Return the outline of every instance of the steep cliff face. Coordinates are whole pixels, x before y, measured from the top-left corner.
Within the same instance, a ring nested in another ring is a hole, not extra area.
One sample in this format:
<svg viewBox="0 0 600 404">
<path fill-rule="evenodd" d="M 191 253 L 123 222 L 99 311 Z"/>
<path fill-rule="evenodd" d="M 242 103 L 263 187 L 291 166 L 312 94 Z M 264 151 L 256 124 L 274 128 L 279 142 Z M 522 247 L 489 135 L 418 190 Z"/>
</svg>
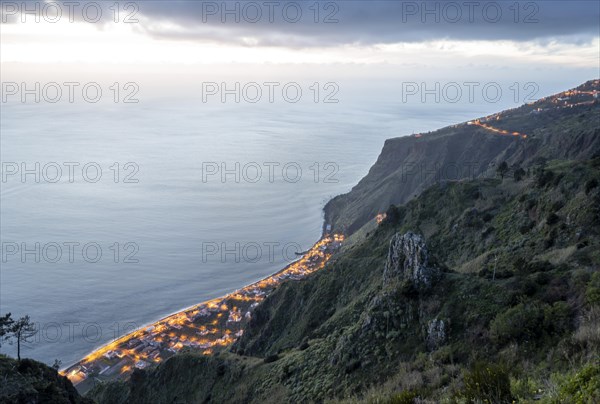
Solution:
<svg viewBox="0 0 600 404">
<path fill-rule="evenodd" d="M 462 128 L 446 128 L 424 138 L 405 137 L 387 140 L 379 157 L 368 173 L 349 193 L 335 197 L 325 206 L 325 222 L 332 225 L 333 231 L 351 234 L 368 221 L 373 219 L 379 212 L 385 212 L 391 204 L 402 204 L 420 193 L 435 182 L 480 176 L 491 168 L 499 155 L 513 143 L 515 139 L 485 134 L 480 130 L 469 126 Z"/>
<path fill-rule="evenodd" d="M 542 121 L 509 112 L 504 123 L 526 128 L 532 136 L 529 144 L 504 136 L 484 136 L 472 127 L 443 129 L 433 137 L 388 140 L 377 165 L 350 194 L 337 198 L 328 206 L 328 219 L 337 228 L 352 229 L 409 191 L 397 189 L 403 172 L 397 160 L 408 162 L 410 153 L 419 153 L 424 162 L 429 155 L 449 163 L 451 155 L 463 161 L 505 161 L 531 168 L 522 178 L 478 178 L 468 181 L 450 181 L 432 185 L 401 206 L 361 239 L 338 254 L 322 270 L 302 281 L 283 283 L 257 307 L 243 335 L 232 348 L 207 358 L 191 353 L 180 354 L 151 370 L 136 372 L 129 382 L 97 386 L 90 394 L 101 403 L 240 402 L 322 402 L 331 399 L 375 397 L 373 401 L 384 402 L 399 391 L 426 401 L 499 402 L 492 396 L 466 394 L 464 376 L 474 362 L 511 363 L 511 374 L 524 388 L 514 394 L 522 401 L 532 400 L 532 376 L 569 372 L 581 379 L 584 368 L 588 378 L 559 398 L 560 384 L 544 392 L 548 402 L 570 402 L 581 386 L 594 393 L 593 379 L 600 371 L 595 361 L 600 344 L 593 332 L 600 319 L 600 158 L 583 160 L 598 151 L 598 104 L 593 104 L 571 113 L 574 109 L 562 110 Z M 548 379 L 536 376 L 535 389 L 546 388 Z M 410 146 L 411 152 L 402 154 L 394 145 Z M 540 163 L 540 159 L 554 156 L 564 160 Z M 419 180 L 412 185 L 416 189 L 426 183 Z M 510 385 L 508 372 L 500 376 Z"/>
<path fill-rule="evenodd" d="M 325 207 L 325 225 L 331 225 L 333 231 L 351 234 L 393 204 L 402 204 L 419 194 L 434 183 L 479 177 L 494 177 L 496 168 L 504 160 L 511 166 L 516 165 L 528 167 L 541 159 L 587 159 L 600 152 L 600 106 L 599 102 L 578 104 L 571 107 L 559 106 L 553 101 L 556 97 L 548 97 L 535 103 L 496 114 L 490 125 L 508 132 L 509 136 L 503 136 L 476 125 L 460 124 L 445 128 L 417 137 L 412 136 L 387 140 L 379 157 L 368 173 L 349 193 L 335 197 Z M 599 90 L 598 85 L 589 82 L 577 88 L 587 90 L 594 89 Z M 510 135 L 514 131 L 526 134 L 526 138 Z"/>
<path fill-rule="evenodd" d="M 336 257 L 321 271 L 302 281 L 282 284 L 258 307 L 242 338 L 232 349 L 210 357 L 189 353 L 180 354 L 151 370 L 136 372 L 128 383 L 100 385 L 89 394 L 101 403 L 240 402 L 313 402 L 364 394 L 375 388 L 382 403 L 382 395 L 406 391 L 437 403 L 463 395 L 463 375 L 474 360 L 510 364 L 514 376 L 572 371 L 597 353 L 597 339 L 589 330 L 594 329 L 600 300 L 600 159 L 584 162 L 549 162 L 545 168 L 519 181 L 511 179 L 479 180 L 432 187 L 402 207 L 393 221 L 388 218 L 362 241 Z M 543 388 L 544 380 L 535 383 Z"/>
</svg>

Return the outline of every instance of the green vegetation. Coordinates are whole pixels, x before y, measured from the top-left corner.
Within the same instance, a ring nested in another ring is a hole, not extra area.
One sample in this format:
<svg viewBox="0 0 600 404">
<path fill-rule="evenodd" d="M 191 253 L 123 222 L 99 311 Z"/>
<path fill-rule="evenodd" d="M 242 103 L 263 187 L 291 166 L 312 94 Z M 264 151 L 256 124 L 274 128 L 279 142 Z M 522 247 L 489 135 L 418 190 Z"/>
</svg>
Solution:
<svg viewBox="0 0 600 404">
<path fill-rule="evenodd" d="M 231 348 L 208 358 L 190 352 L 173 357 L 154 369 L 134 373 L 130 381 L 98 385 L 89 394 L 101 403 L 239 402 L 428 403 L 590 403 L 599 401 L 598 354 L 600 347 L 600 136 L 598 103 L 556 109 L 550 98 L 497 114 L 494 127 L 527 134 L 527 138 L 494 135 L 475 125 L 456 125 L 417 137 L 389 139 L 371 170 L 348 194 L 336 197 L 325 206 L 325 223 L 350 236 L 340 252 L 319 272 L 302 281 L 283 284 L 257 307 L 240 340 Z M 447 179 L 439 162 L 466 169 Z M 419 237 L 410 237 L 400 245 L 394 235 L 420 234 L 428 246 L 418 246 Z M 384 221 L 377 227 L 374 216 L 386 211 Z M 430 283 L 416 285 L 414 279 L 427 279 L 435 273 Z"/>
<path fill-rule="evenodd" d="M 349 193 L 335 197 L 325 205 L 325 220 L 335 232 L 353 233 L 391 205 L 401 205 L 412 199 L 426 188 L 438 182 L 464 180 L 477 177 L 500 178 L 494 167 L 502 168 L 504 178 L 511 177 L 518 182 L 524 178 L 534 176 L 539 179 L 538 185 L 542 187 L 556 180 L 553 172 L 544 171 L 545 162 L 558 159 L 565 160 L 583 160 L 593 158 L 600 150 L 600 103 L 557 109 L 550 98 L 499 113 L 493 125 L 499 128 L 528 134 L 526 139 L 495 135 L 473 125 L 460 124 L 447 127 L 425 134 L 421 137 L 402 137 L 387 140 L 379 157 L 368 173 Z M 587 178 L 585 189 L 586 193 L 597 187 L 599 179 Z M 579 87 L 588 91 L 593 83 L 589 82 Z M 541 113 L 532 113 L 538 108 L 546 109 Z"/>
<path fill-rule="evenodd" d="M 17 345 L 17 357 L 19 361 L 21 358 L 20 354 L 21 350 L 21 343 L 34 336 L 38 331 L 28 315 L 15 320 L 12 319 L 11 313 L 8 313 L 1 317 L 0 318 L 0 343 L 4 340 L 8 340 L 9 342 L 16 341 Z"/>
<path fill-rule="evenodd" d="M 0 403 L 55 403 L 59 404 L 94 403 L 91 399 L 81 397 L 67 378 L 59 375 L 56 370 L 41 363 L 28 359 L 17 360 L 1 355 L 0 356 L 0 398 Z"/>
<path fill-rule="evenodd" d="M 506 366 L 493 364 L 476 363 L 470 371 L 465 372 L 464 379 L 464 390 L 458 394 L 468 402 L 499 403 L 511 403 L 513 400 L 510 383 L 509 374 Z"/>
<path fill-rule="evenodd" d="M 560 386 L 558 396 L 558 401 L 568 403 L 582 404 L 598 402 L 600 399 L 600 364 L 597 362 L 586 365 L 582 369 L 566 378 Z"/>
<path fill-rule="evenodd" d="M 426 402 L 493 403 L 511 402 L 590 403 L 598 398 L 598 353 L 600 349 L 600 274 L 600 188 L 587 189 L 586 183 L 600 176 L 598 160 L 581 162 L 547 161 L 542 175 L 553 180 L 540 182 L 535 171 L 516 182 L 513 178 L 464 181 L 434 185 L 406 205 L 389 207 L 387 217 L 379 227 L 351 244 L 321 271 L 303 281 L 283 284 L 259 306 L 240 341 L 232 349 L 207 358 L 190 352 L 172 358 L 153 370 L 137 372 L 129 383 L 98 385 L 89 395 L 102 403 L 118 402 L 119 397 L 127 397 L 127 402 L 171 402 L 175 396 L 180 402 L 281 402 L 314 401 L 390 403 Z M 411 232 L 423 234 L 428 246 L 428 266 L 438 268 L 443 275 L 427 289 L 414 288 L 408 281 L 390 282 L 383 275 L 393 234 Z"/>
<path fill-rule="evenodd" d="M 504 179 L 504 177 L 508 171 L 509 169 L 508 165 L 505 160 L 499 166 L 497 170 L 498 175 L 500 175 L 501 179 Z"/>
<path fill-rule="evenodd" d="M 128 381 L 98 383 L 87 395 L 99 403 L 280 403 L 284 402 L 371 403 L 528 403 L 561 404 L 600 402 L 600 135 L 598 102 L 557 109 L 550 98 L 497 114 L 493 125 L 509 132 L 527 133 L 527 137 L 497 136 L 476 125 L 460 124 L 420 136 L 389 139 L 368 175 L 350 193 L 336 197 L 325 206 L 325 223 L 349 236 L 341 250 L 323 269 L 303 281 L 283 283 L 256 308 L 244 333 L 234 346 L 205 357 L 188 349 L 153 368 L 134 371 Z M 14 398 L 18 389 L 57 396 L 70 388 L 56 389 L 56 373 L 28 372 L 36 364 L 5 359 L 12 368 L 2 397 Z M 462 169 L 449 179 L 439 161 Z M 28 379 L 15 376 L 15 362 L 21 369 Z M 377 226 L 374 217 L 386 211 L 386 218 Z M 48 389 L 38 388 L 40 379 Z M 14 326 L 5 321 L 4 329 Z"/>
</svg>

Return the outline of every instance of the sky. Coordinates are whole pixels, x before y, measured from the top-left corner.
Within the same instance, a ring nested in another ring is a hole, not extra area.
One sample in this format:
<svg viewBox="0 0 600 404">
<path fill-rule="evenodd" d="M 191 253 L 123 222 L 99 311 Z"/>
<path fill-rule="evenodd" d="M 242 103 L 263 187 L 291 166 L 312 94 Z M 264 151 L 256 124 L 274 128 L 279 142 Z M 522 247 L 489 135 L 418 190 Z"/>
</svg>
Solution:
<svg viewBox="0 0 600 404">
<path fill-rule="evenodd" d="M 378 83 L 382 86 L 403 81 L 498 80 L 540 81 L 547 93 L 600 76 L 600 2 L 594 1 L 318 1 L 151 1 L 134 2 L 90 1 L 66 2 L 2 1 L 1 58 L 2 79 L 29 82 L 37 80 L 125 80 L 143 83 L 147 93 L 159 94 L 184 92 L 202 80 L 349 80 L 356 84 Z"/>
</svg>

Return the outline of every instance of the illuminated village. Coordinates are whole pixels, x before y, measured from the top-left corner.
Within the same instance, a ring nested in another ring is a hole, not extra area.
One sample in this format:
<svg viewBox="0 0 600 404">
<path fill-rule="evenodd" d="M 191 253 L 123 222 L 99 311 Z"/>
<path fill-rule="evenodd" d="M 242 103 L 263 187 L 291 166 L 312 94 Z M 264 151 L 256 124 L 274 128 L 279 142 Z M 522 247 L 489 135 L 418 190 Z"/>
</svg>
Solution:
<svg viewBox="0 0 600 404">
<path fill-rule="evenodd" d="M 497 128 L 492 126 L 487 123 L 490 119 L 486 119 L 485 121 L 479 120 L 470 121 L 466 124 L 471 125 L 476 125 L 492 132 L 499 135 L 510 136 L 516 136 L 525 139 L 527 138 L 527 135 L 516 131 L 512 132 L 502 129 Z M 501 116 L 495 116 L 494 119 L 499 120 Z"/>
<path fill-rule="evenodd" d="M 574 89 L 549 97 L 545 97 L 531 103 L 527 104 L 527 106 L 533 107 L 529 113 L 535 115 L 545 112 L 566 108 L 572 108 L 585 105 L 591 105 L 598 100 L 600 92 L 597 90 L 600 85 L 600 81 L 596 80 L 591 83 L 592 88 L 585 90 Z M 527 139 L 528 135 L 515 131 L 510 131 L 492 126 L 492 122 L 501 120 L 502 114 L 498 113 L 473 121 L 466 122 L 469 125 L 476 125 L 498 135 L 519 137 L 523 139 Z"/>
<path fill-rule="evenodd" d="M 126 335 L 100 348 L 87 356 L 79 362 L 62 371 L 81 391 L 87 391 L 98 381 L 128 378 L 135 368 L 142 369 L 157 365 L 184 349 L 190 349 L 208 355 L 220 348 L 230 346 L 243 334 L 244 327 L 252 316 L 254 308 L 281 283 L 288 280 L 299 280 L 322 268 L 340 246 L 344 239 L 343 235 L 327 235 L 318 242 L 297 261 L 275 274 L 223 297 L 207 301 L 162 319 L 153 324 Z M 600 81 L 596 80 L 590 83 L 590 88 L 583 90 L 570 90 L 551 97 L 546 97 L 525 105 L 527 114 L 535 115 L 560 109 L 594 104 L 598 102 Z M 497 135 L 528 139 L 528 134 L 499 128 L 492 124 L 504 118 L 501 114 L 494 114 L 458 125 L 472 125 L 480 127 Z M 374 219 L 379 225 L 386 217 L 386 213 L 380 213 Z M 419 139 L 424 134 L 413 134 Z"/>
<path fill-rule="evenodd" d="M 87 391 L 97 382 L 119 378 L 126 379 L 135 368 L 142 369 L 161 363 L 185 348 L 209 355 L 217 349 L 231 345 L 242 335 L 244 326 L 252 316 L 253 309 L 278 285 L 287 280 L 299 280 L 316 271 L 320 270 L 340 246 L 345 237 L 335 234 L 325 236 L 310 249 L 301 258 L 275 274 L 220 298 L 207 301 L 164 318 L 150 325 L 126 335 L 96 350 L 74 365 L 62 371 L 80 391 Z"/>
<path fill-rule="evenodd" d="M 553 96 L 540 98 L 539 100 L 526 104 L 530 108 L 529 113 L 534 115 L 566 108 L 571 108 L 598 103 L 600 98 L 600 80 L 594 80 L 587 84 L 585 89 L 576 89 L 568 90 Z M 502 114 L 498 113 L 467 122 L 466 124 L 480 127 L 494 134 L 502 136 L 511 136 L 523 139 L 527 139 L 529 135 L 516 131 L 511 131 L 494 126 L 493 122 L 502 120 Z M 413 134 L 413 137 L 420 138 L 424 135 L 422 133 Z M 456 127 L 461 126 L 461 124 L 453 126 Z"/>
</svg>

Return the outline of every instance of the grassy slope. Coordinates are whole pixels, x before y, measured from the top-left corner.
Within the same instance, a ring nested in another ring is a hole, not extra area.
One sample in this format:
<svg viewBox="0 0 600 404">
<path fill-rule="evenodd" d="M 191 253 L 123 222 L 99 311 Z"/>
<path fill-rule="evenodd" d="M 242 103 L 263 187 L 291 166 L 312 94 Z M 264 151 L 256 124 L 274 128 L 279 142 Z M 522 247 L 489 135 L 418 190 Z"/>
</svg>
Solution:
<svg viewBox="0 0 600 404">
<path fill-rule="evenodd" d="M 149 372 L 136 372 L 131 382 L 98 387 L 90 394 L 101 402 L 112 403 L 127 398 L 128 402 L 267 402 L 371 399 L 380 402 L 418 396 L 431 402 L 489 398 L 506 390 L 499 381 L 510 383 L 508 395 L 526 401 L 539 394 L 548 402 L 577 402 L 577 393 L 583 403 L 594 394 L 600 395 L 598 358 L 600 317 L 600 188 L 592 180 L 600 178 L 599 160 L 580 162 L 553 161 L 544 169 L 533 167 L 531 175 L 520 182 L 493 179 L 448 183 L 431 187 L 420 196 L 399 209 L 399 220 L 384 224 L 336 258 L 326 269 L 303 281 L 284 284 L 257 308 L 252 322 L 232 352 L 224 352 L 214 357 L 201 357 L 192 353 L 179 355 Z M 411 230 L 425 235 L 434 263 L 445 271 L 441 280 L 429 292 L 420 294 L 407 289 L 382 290 L 382 273 L 391 235 Z M 427 326 L 434 317 L 447 323 L 448 341 L 432 350 L 427 348 Z M 475 382 L 492 387 L 484 392 L 473 388 Z"/>
</svg>

